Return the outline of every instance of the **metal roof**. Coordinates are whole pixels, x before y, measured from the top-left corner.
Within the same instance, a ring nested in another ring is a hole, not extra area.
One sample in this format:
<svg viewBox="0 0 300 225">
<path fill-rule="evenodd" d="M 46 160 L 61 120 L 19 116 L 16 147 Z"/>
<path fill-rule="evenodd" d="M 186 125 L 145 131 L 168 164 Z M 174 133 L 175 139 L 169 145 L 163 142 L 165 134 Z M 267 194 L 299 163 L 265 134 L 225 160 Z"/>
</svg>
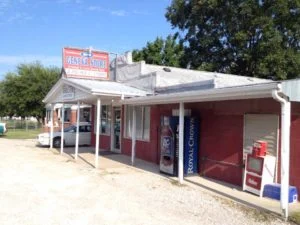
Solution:
<svg viewBox="0 0 300 225">
<path fill-rule="evenodd" d="M 186 69 L 173 67 L 160 66 L 147 64 L 144 64 L 144 73 L 152 73 L 156 72 L 159 77 L 156 82 L 157 87 L 166 87 L 170 85 L 177 85 L 186 83 L 190 83 L 200 81 L 210 80 L 214 80 L 215 88 L 229 87 L 236 86 L 247 85 L 272 82 L 270 81 L 272 80 L 250 77 L 238 75 L 228 74 L 214 72 L 210 72 L 195 70 Z"/>
<path fill-rule="evenodd" d="M 96 94 L 98 93 L 118 95 L 131 96 L 144 96 L 151 93 L 149 93 L 145 91 L 125 84 L 112 81 L 94 80 L 80 79 L 70 78 L 66 79 L 70 85 L 70 83 L 72 83 L 86 89 L 92 91 L 90 92 Z"/>
<path fill-rule="evenodd" d="M 258 84 L 239 86 L 234 87 L 218 88 L 203 90 L 190 91 L 173 93 L 169 94 L 160 94 L 155 96 L 139 97 L 134 98 L 126 99 L 122 101 L 123 104 L 134 105 L 142 105 L 161 104 L 165 104 L 185 102 L 185 103 L 192 102 L 220 101 L 227 100 L 245 99 L 260 98 L 272 98 L 272 90 L 277 90 L 281 91 L 281 85 L 277 82 L 270 82 L 268 83 Z"/>
</svg>

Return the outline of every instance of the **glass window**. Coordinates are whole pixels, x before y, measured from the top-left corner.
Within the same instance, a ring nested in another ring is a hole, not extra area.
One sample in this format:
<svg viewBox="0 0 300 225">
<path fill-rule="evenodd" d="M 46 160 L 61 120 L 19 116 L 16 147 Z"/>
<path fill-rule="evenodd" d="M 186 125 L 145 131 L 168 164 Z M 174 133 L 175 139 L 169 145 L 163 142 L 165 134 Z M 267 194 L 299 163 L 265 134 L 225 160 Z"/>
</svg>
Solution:
<svg viewBox="0 0 300 225">
<path fill-rule="evenodd" d="M 148 106 L 136 106 L 136 138 L 140 140 L 149 140 L 150 138 L 150 107 Z M 126 116 L 125 127 L 125 137 L 130 138 L 132 137 L 132 125 L 133 111 L 133 107 L 131 106 L 127 106 L 125 116 Z"/>
<path fill-rule="evenodd" d="M 64 111 L 64 122 L 70 122 L 71 114 L 71 109 L 69 108 L 65 108 Z"/>
<path fill-rule="evenodd" d="M 90 125 L 81 125 L 79 128 L 79 132 L 90 132 L 91 128 L 90 130 Z"/>
<path fill-rule="evenodd" d="M 110 135 L 111 129 L 111 106 L 109 105 L 102 105 L 101 108 L 101 114 L 100 119 L 101 117 L 100 126 L 100 132 L 101 134 L 105 134 Z M 95 127 L 94 132 L 96 133 L 97 115 L 97 107 L 95 107 L 95 112 L 94 129 Z"/>
<path fill-rule="evenodd" d="M 81 108 L 80 111 L 80 122 L 89 122 L 91 121 L 90 108 Z"/>
</svg>

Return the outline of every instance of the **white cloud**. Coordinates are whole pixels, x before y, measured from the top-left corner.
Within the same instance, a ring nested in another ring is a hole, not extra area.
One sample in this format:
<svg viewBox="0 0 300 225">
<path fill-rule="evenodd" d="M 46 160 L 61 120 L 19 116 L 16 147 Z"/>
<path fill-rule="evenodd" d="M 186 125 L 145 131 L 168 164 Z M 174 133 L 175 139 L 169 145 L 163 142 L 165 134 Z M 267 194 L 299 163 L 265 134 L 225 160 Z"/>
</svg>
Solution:
<svg viewBox="0 0 300 225">
<path fill-rule="evenodd" d="M 110 11 L 111 16 L 112 15 L 119 16 L 126 16 L 128 13 L 124 10 L 114 10 Z"/>
<path fill-rule="evenodd" d="M 86 9 L 90 11 L 102 12 L 106 12 L 114 16 L 127 16 L 129 13 L 127 11 L 120 9 L 122 10 L 117 10 L 105 9 L 99 6 L 90 6 Z"/>
<path fill-rule="evenodd" d="M 70 3 L 81 4 L 82 2 L 82 0 L 56 0 L 56 3 L 63 4 L 72 4 Z"/>
<path fill-rule="evenodd" d="M 133 10 L 133 14 L 142 15 L 149 15 L 151 14 L 147 11 Z"/>
<path fill-rule="evenodd" d="M 0 0 L 0 14 L 1 14 L 9 8 L 12 2 L 10 1 L 12 0 Z"/>
<path fill-rule="evenodd" d="M 26 13 L 20 13 L 19 12 L 15 13 L 15 14 L 11 16 L 6 18 L 6 22 L 10 23 L 17 22 L 21 22 L 31 20 L 33 17 L 30 15 Z"/>
<path fill-rule="evenodd" d="M 99 6 L 89 6 L 87 9 L 90 11 L 103 11 L 104 9 Z"/>
<path fill-rule="evenodd" d="M 36 55 L 20 55 L 16 56 L 8 55 L 0 55 L 0 65 L 12 66 L 17 65 L 21 63 L 29 63 L 39 61 L 43 64 L 48 65 L 61 65 L 62 59 L 61 57 L 57 56 Z"/>
</svg>

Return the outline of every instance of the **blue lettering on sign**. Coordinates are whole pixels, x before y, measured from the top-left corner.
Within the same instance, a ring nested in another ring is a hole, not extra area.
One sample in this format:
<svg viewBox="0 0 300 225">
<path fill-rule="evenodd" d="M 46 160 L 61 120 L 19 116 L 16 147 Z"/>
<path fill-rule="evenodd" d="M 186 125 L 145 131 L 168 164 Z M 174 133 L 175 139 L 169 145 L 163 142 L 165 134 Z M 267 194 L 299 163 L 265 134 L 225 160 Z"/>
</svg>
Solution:
<svg viewBox="0 0 300 225">
<path fill-rule="evenodd" d="M 86 58 L 82 58 L 82 65 L 88 65 L 88 59 Z"/>
<path fill-rule="evenodd" d="M 192 174 L 197 173 L 198 165 L 197 167 L 198 159 L 198 130 L 199 128 L 197 119 L 192 117 L 193 118 L 186 118 L 185 125 L 185 139 L 184 160 L 184 170 L 185 174 Z"/>
<path fill-rule="evenodd" d="M 67 63 L 71 65 L 80 65 L 81 63 L 81 58 L 80 57 L 68 56 L 67 59 Z"/>
<path fill-rule="evenodd" d="M 87 57 L 81 57 L 67 56 L 66 60 L 67 64 L 72 65 L 82 65 L 87 66 L 89 65 L 89 61 Z M 107 67 L 106 62 L 106 60 L 98 59 L 100 60 L 95 59 L 91 59 L 90 64 L 90 66 L 99 68 L 101 69 L 105 69 Z"/>
<path fill-rule="evenodd" d="M 106 61 L 104 60 L 100 60 L 92 59 L 91 62 L 91 66 L 100 68 L 105 69 L 106 67 Z"/>
</svg>

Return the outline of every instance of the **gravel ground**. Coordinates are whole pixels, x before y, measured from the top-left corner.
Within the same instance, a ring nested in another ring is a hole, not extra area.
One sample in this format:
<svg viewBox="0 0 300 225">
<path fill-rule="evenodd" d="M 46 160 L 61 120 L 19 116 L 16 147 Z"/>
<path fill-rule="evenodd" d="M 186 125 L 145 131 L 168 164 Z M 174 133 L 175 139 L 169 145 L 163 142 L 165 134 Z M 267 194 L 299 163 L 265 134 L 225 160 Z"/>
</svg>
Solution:
<svg viewBox="0 0 300 225">
<path fill-rule="evenodd" d="M 197 224 L 226 224 L 230 225 L 239 224 L 247 225 L 254 224 L 290 224 L 279 219 L 236 204 L 230 201 L 221 199 L 210 194 L 197 187 L 185 185 L 181 186 L 167 178 L 126 166 L 111 169 L 97 170 L 81 164 L 75 163 L 64 156 L 58 155 L 44 148 L 38 148 L 34 146 L 34 142 L 29 140 L 9 140 L 0 138 L 0 220 L 0 224 L 6 225 L 10 224 L 27 225 L 41 224 L 46 225 L 68 224 L 72 225 L 117 224 L 127 225 L 174 224 L 178 225 Z"/>
</svg>

